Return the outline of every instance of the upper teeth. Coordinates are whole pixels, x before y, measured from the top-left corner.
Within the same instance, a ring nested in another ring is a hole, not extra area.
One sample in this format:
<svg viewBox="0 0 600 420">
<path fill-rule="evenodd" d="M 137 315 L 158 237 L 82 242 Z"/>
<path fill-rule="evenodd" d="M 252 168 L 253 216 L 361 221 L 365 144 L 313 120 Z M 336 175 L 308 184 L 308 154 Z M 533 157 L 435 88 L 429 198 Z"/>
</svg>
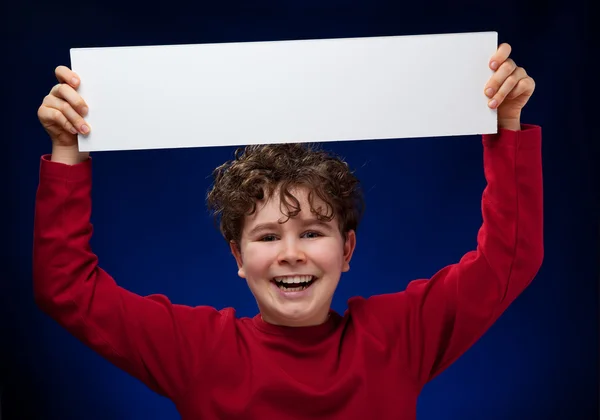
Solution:
<svg viewBox="0 0 600 420">
<path fill-rule="evenodd" d="M 313 276 L 289 276 L 287 277 L 276 277 L 274 280 L 278 282 L 289 283 L 302 283 L 311 281 L 313 278 Z"/>
</svg>

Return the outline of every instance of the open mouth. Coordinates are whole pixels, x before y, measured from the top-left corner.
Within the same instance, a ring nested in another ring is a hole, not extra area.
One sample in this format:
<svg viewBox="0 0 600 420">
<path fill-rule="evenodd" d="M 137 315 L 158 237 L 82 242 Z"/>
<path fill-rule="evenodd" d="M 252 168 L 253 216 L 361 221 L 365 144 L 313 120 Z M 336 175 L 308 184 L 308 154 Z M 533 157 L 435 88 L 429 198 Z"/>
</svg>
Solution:
<svg viewBox="0 0 600 420">
<path fill-rule="evenodd" d="M 288 292 L 299 292 L 305 290 L 313 284 L 316 279 L 316 277 L 308 275 L 309 276 L 295 276 L 277 277 L 273 279 L 273 283 L 279 288 L 283 291 Z"/>
</svg>

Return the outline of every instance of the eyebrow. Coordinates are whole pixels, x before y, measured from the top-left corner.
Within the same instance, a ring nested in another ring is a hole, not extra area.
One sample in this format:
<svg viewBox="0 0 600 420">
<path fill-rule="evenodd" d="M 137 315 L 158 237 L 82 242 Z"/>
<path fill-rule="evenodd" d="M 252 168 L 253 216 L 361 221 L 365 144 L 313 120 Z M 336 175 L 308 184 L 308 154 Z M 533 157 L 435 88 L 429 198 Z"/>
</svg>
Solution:
<svg viewBox="0 0 600 420">
<path fill-rule="evenodd" d="M 249 235 L 254 235 L 260 232 L 264 231 L 268 231 L 277 230 L 281 224 L 277 223 L 268 222 L 259 224 L 254 227 L 249 231 Z M 318 226 L 331 231 L 331 225 L 324 221 L 316 219 L 309 219 L 307 220 L 301 220 L 300 222 L 304 228 L 311 226 Z"/>
</svg>

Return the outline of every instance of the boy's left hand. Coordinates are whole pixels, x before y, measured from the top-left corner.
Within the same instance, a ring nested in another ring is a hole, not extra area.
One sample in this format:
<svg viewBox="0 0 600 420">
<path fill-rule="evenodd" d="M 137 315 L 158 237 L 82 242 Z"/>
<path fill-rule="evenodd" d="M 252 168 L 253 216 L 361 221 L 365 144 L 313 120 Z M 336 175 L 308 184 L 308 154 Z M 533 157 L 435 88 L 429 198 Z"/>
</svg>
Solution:
<svg viewBox="0 0 600 420">
<path fill-rule="evenodd" d="M 497 109 L 498 128 L 514 130 L 520 130 L 521 126 L 520 119 L 522 109 L 528 101 L 532 94 L 535 88 L 535 82 L 526 72 L 524 68 L 518 67 L 515 63 L 509 56 L 511 51 L 511 45 L 504 43 L 498 47 L 496 52 L 492 57 L 489 64 L 490 68 L 495 71 L 485 86 L 484 91 L 485 95 L 490 98 L 488 106 L 493 109 Z"/>
</svg>

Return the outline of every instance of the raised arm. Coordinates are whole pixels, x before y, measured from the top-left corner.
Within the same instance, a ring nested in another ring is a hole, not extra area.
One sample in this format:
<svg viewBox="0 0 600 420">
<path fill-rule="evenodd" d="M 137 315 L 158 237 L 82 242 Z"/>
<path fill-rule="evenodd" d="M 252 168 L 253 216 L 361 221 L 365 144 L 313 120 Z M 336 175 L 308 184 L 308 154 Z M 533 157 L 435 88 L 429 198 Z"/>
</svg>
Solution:
<svg viewBox="0 0 600 420">
<path fill-rule="evenodd" d="M 498 109 L 499 130 L 497 134 L 483 136 L 483 150 L 484 172 L 487 183 L 482 195 L 481 203 L 483 222 L 477 236 L 477 247 L 463 256 L 460 261 L 439 271 L 431 278 L 411 282 L 403 293 L 376 296 L 366 301 L 357 301 L 355 310 L 377 314 L 373 333 L 383 336 L 392 347 L 392 353 L 399 357 L 401 369 L 409 373 L 420 387 L 445 369 L 473 345 L 531 282 L 540 268 L 543 258 L 543 209 L 541 143 L 541 127 L 520 124 L 520 110 L 534 90 L 533 80 L 511 60 L 506 60 L 511 48 L 504 44 L 492 60 L 500 63 L 486 88 L 492 87 L 490 106 Z"/>
<path fill-rule="evenodd" d="M 143 297 L 120 288 L 111 276 L 98 266 L 98 257 L 91 251 L 90 244 L 93 228 L 90 222 L 91 211 L 92 161 L 88 154 L 78 153 L 76 133 L 84 125 L 85 103 L 76 91 L 77 84 L 70 84 L 74 73 L 62 66 L 56 71 L 60 82 L 45 99 L 38 112 L 40 120 L 52 139 L 52 154 L 41 157 L 39 184 L 36 197 L 33 251 L 33 273 L 35 300 L 41 309 L 85 344 L 117 366 L 140 380 L 156 392 L 177 401 L 177 397 L 185 392 L 192 373 L 200 371 L 211 355 L 211 344 L 218 332 L 223 315 L 211 307 L 192 308 L 172 304 L 166 297 L 159 295 Z"/>
<path fill-rule="evenodd" d="M 484 168 L 487 184 L 482 196 L 482 209 L 483 223 L 478 233 L 476 249 L 465 254 L 460 261 L 439 271 L 428 281 L 415 281 L 409 284 L 405 294 L 406 324 L 402 325 L 404 337 L 413 353 L 411 364 L 416 376 L 422 385 L 445 369 L 473 345 L 532 281 L 540 268 L 543 258 L 543 221 L 541 151 L 541 128 L 534 126 L 524 125 L 520 131 L 501 129 L 498 135 L 483 136 Z"/>
</svg>

